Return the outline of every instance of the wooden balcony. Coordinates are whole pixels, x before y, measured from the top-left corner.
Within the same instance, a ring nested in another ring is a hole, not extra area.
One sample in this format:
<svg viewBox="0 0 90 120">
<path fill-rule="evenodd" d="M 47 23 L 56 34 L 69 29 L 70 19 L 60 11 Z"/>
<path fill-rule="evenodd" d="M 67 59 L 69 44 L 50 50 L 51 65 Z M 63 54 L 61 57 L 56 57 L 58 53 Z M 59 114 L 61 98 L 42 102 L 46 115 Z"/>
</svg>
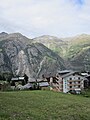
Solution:
<svg viewBox="0 0 90 120">
<path fill-rule="evenodd" d="M 83 80 L 68 80 L 68 82 L 81 82 Z"/>
<path fill-rule="evenodd" d="M 66 88 L 69 90 L 74 90 L 80 88 L 78 89 L 84 89 L 82 87 L 78 87 L 78 88 Z"/>
<path fill-rule="evenodd" d="M 81 87 L 82 83 L 74 83 L 72 84 L 66 84 L 69 86 L 76 86 L 80 85 Z"/>
</svg>

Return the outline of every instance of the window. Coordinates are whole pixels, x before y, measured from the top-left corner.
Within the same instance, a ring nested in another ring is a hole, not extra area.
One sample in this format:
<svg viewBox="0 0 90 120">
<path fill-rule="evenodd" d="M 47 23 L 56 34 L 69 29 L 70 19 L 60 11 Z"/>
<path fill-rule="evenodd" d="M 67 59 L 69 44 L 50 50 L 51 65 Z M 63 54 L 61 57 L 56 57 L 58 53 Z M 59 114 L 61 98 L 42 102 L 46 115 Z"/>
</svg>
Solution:
<svg viewBox="0 0 90 120">
<path fill-rule="evenodd" d="M 80 81 L 77 82 L 80 84 Z"/>
<path fill-rule="evenodd" d="M 69 87 L 72 88 L 72 86 Z"/>
<path fill-rule="evenodd" d="M 72 75 L 75 76 L 75 73 Z"/>
<path fill-rule="evenodd" d="M 69 83 L 72 84 L 72 82 Z"/>
<path fill-rule="evenodd" d="M 72 80 L 72 78 L 69 79 Z"/>
<path fill-rule="evenodd" d="M 78 85 L 78 88 L 80 88 L 80 85 Z"/>
<path fill-rule="evenodd" d="M 77 78 L 80 80 L 80 77 Z"/>
</svg>

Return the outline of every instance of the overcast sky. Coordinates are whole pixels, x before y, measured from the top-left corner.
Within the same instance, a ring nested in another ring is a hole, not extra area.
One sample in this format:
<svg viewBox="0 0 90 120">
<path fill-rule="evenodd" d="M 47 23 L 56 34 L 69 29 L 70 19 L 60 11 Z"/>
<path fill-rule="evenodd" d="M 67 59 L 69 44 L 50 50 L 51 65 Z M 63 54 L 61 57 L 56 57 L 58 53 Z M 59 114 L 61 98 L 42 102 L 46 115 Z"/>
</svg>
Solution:
<svg viewBox="0 0 90 120">
<path fill-rule="evenodd" d="M 85 33 L 90 34 L 90 0 L 0 0 L 0 32 L 4 31 L 9 33 L 18 32 L 19 32 L 29 37 L 37 37 L 43 35 L 51 35 L 59 37 L 64 37 L 73 36 L 79 34 Z"/>
</svg>

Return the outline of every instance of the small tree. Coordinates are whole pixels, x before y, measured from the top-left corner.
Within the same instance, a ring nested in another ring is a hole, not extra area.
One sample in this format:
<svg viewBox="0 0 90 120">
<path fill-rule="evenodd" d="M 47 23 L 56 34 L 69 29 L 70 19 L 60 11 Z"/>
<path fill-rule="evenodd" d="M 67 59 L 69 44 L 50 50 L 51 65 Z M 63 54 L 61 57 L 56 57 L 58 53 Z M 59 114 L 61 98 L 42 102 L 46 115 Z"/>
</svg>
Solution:
<svg viewBox="0 0 90 120">
<path fill-rule="evenodd" d="M 28 81 L 28 77 L 25 73 L 24 75 L 25 82 L 27 85 Z"/>
</svg>

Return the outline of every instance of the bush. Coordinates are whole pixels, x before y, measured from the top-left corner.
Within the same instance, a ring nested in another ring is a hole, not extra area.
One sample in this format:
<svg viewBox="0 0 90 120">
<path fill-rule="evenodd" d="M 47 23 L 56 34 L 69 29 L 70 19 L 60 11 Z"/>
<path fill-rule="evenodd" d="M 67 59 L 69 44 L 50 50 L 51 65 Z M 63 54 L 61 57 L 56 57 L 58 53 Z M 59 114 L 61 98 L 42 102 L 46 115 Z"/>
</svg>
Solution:
<svg viewBox="0 0 90 120">
<path fill-rule="evenodd" d="M 1 87 L 1 91 L 12 91 L 10 84 L 8 82 L 4 82 Z"/>
</svg>

